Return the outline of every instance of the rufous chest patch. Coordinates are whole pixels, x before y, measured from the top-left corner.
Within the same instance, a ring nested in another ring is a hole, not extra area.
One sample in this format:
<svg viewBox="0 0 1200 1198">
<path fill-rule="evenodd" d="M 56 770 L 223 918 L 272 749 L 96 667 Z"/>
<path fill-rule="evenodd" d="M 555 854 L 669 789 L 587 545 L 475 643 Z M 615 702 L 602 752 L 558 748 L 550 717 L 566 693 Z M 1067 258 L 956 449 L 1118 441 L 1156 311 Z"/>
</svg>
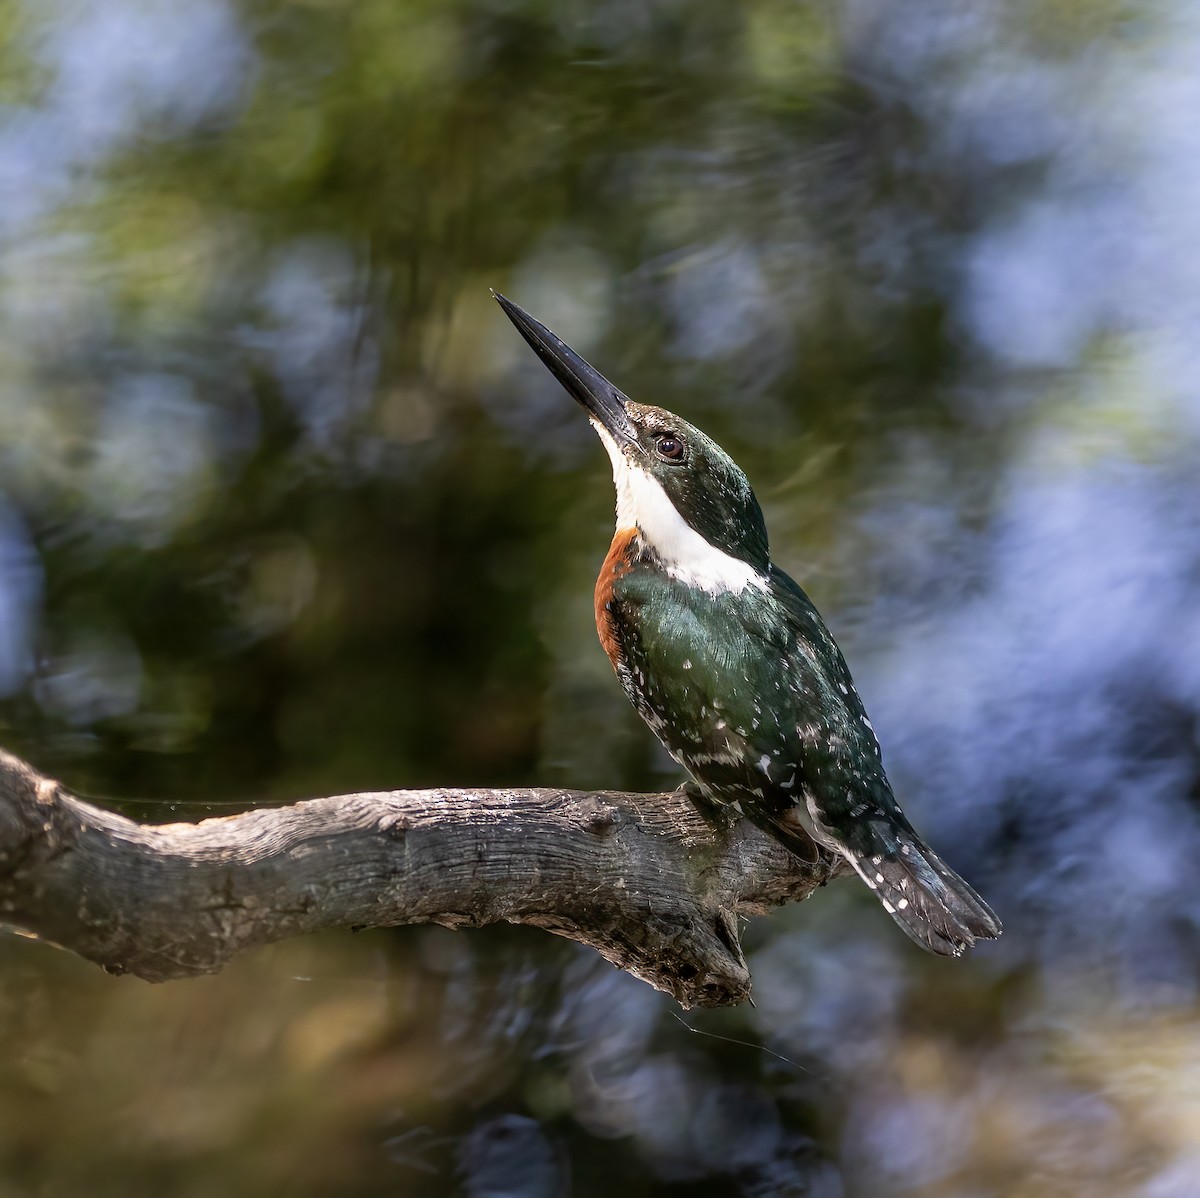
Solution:
<svg viewBox="0 0 1200 1198">
<path fill-rule="evenodd" d="M 617 529 L 597 579 L 594 594 L 596 626 L 602 647 L 616 669 L 620 663 L 620 647 L 616 633 L 615 621 L 610 607 L 616 581 L 632 569 L 634 556 L 634 543 L 637 533 L 636 527 Z"/>
</svg>

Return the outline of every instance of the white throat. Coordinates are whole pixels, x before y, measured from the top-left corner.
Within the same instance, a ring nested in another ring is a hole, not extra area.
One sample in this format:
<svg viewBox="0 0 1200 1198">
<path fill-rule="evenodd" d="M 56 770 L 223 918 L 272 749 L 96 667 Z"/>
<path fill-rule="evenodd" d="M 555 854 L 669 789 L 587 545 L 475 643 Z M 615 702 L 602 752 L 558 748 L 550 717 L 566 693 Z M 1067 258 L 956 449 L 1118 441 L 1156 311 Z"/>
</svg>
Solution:
<svg viewBox="0 0 1200 1198">
<path fill-rule="evenodd" d="M 715 547 L 685 521 L 655 478 L 629 460 L 605 428 L 593 418 L 592 422 L 610 457 L 616 491 L 616 526 L 618 530 L 636 527 L 642 538 L 661 560 L 668 574 L 687 585 L 715 594 L 723 592 L 740 592 L 749 587 L 767 589 L 767 578 L 752 566 Z"/>
</svg>

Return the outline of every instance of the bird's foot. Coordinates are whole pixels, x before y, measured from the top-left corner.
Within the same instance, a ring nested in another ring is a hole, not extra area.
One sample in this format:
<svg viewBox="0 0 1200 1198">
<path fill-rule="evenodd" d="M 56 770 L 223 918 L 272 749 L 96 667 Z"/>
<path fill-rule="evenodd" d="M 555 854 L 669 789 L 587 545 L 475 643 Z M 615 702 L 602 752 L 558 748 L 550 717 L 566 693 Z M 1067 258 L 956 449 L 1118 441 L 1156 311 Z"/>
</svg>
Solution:
<svg viewBox="0 0 1200 1198">
<path fill-rule="evenodd" d="M 722 802 L 711 797 L 696 782 L 688 781 L 680 785 L 678 793 L 687 798 L 706 821 L 723 831 L 727 831 L 742 818 L 742 812 L 736 804 Z"/>
</svg>

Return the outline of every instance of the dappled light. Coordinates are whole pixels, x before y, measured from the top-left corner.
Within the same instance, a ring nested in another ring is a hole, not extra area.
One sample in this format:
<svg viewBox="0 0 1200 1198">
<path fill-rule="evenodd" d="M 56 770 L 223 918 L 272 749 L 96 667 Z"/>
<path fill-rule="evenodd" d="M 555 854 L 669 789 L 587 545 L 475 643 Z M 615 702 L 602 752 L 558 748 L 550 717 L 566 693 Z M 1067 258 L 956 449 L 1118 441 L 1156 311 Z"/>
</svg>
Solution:
<svg viewBox="0 0 1200 1198">
<path fill-rule="evenodd" d="M 728 449 L 757 488 L 777 561 L 808 589 L 846 653 L 900 800 L 924 835 L 995 906 L 1006 934 L 960 961 L 928 960 L 846 879 L 744 929 L 756 1006 L 691 1013 L 580 947 L 524 927 L 325 934 L 249 953 L 217 977 L 146 986 L 10 933 L 0 943 L 0 1194 L 674 1194 L 1195 1198 L 1200 1172 L 1200 437 L 1199 14 L 1185 3 L 847 4 L 328 0 L 13 0 L 1 4 L 0 85 L 0 744 L 81 793 L 141 820 L 167 822 L 322 794 L 427 786 L 671 789 L 680 775 L 626 703 L 594 635 L 591 587 L 612 533 L 609 464 L 584 420 L 490 299 L 493 286 L 546 322 L 633 399 L 679 411 Z"/>
</svg>

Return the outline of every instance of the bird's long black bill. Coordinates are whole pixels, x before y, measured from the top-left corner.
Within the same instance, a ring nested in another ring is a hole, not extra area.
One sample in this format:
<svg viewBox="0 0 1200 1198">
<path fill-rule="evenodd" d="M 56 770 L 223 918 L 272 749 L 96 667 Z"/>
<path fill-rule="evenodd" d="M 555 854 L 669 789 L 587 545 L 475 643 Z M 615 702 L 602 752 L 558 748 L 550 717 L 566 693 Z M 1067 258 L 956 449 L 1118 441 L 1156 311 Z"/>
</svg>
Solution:
<svg viewBox="0 0 1200 1198">
<path fill-rule="evenodd" d="M 517 329 L 560 383 L 617 441 L 637 445 L 636 435 L 625 409 L 628 398 L 549 329 L 501 294 L 493 291 L 494 297 Z"/>
</svg>

